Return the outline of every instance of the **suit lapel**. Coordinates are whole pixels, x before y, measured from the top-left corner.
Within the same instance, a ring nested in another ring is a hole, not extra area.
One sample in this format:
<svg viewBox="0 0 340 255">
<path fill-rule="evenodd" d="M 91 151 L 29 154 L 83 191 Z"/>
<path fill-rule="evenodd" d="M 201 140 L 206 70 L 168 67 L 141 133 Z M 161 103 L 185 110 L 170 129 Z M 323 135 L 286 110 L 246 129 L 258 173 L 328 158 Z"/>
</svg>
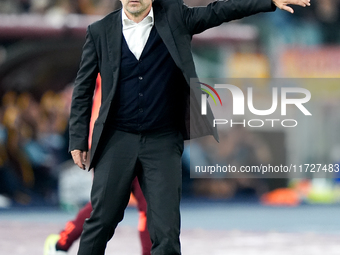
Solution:
<svg viewBox="0 0 340 255">
<path fill-rule="evenodd" d="M 158 33 L 162 39 L 174 61 L 179 68 L 182 69 L 182 64 L 176 44 L 168 21 L 167 16 L 163 8 L 155 1 L 153 4 L 155 22 L 155 26 Z"/>
<path fill-rule="evenodd" d="M 108 98 L 112 99 L 116 90 L 117 85 L 119 77 L 120 67 L 121 56 L 122 38 L 122 26 L 121 11 L 117 11 L 119 12 L 114 13 L 106 26 L 106 31 L 107 45 L 109 58 L 109 62 L 112 69 L 113 80 L 112 87 L 109 94 Z"/>
<path fill-rule="evenodd" d="M 114 72 L 119 69 L 121 57 L 121 52 L 122 32 L 122 28 L 121 11 L 115 12 L 111 19 L 109 19 L 109 24 L 107 24 L 106 29 L 107 43 L 108 47 L 108 51 L 110 63 Z"/>
</svg>

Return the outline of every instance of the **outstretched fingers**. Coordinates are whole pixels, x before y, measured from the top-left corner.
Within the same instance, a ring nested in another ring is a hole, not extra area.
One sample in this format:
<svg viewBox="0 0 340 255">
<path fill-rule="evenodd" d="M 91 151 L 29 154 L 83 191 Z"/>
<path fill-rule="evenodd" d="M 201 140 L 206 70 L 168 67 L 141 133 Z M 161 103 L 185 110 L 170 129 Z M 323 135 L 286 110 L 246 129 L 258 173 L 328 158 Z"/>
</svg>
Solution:
<svg viewBox="0 0 340 255">
<path fill-rule="evenodd" d="M 291 13 L 294 13 L 294 10 L 290 7 L 286 5 L 283 5 L 280 9 L 287 11 Z"/>
<path fill-rule="evenodd" d="M 304 7 L 309 6 L 310 6 L 310 0 L 272 0 L 275 5 L 279 8 L 283 10 L 287 11 L 291 13 L 295 13 L 294 12 L 293 8 L 288 5 L 296 5 Z"/>
<path fill-rule="evenodd" d="M 310 0 L 287 0 L 293 2 L 291 3 L 287 3 L 290 4 L 297 5 L 305 7 L 308 6 L 310 6 Z"/>
</svg>

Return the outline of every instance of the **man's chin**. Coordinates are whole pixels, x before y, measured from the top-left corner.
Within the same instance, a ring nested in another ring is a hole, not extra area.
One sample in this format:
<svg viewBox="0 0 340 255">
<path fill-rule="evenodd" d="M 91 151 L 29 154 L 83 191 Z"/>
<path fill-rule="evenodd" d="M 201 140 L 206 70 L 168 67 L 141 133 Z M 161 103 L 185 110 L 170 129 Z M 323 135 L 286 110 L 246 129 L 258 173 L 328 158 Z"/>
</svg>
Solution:
<svg viewBox="0 0 340 255">
<path fill-rule="evenodd" d="M 129 7 L 128 12 L 133 15 L 137 15 L 143 12 L 142 8 L 136 6 L 135 8 L 130 8 Z"/>
<path fill-rule="evenodd" d="M 130 12 L 136 12 L 136 13 L 141 11 L 141 7 L 140 4 L 133 4 L 129 5 L 129 8 L 128 8 Z"/>
</svg>

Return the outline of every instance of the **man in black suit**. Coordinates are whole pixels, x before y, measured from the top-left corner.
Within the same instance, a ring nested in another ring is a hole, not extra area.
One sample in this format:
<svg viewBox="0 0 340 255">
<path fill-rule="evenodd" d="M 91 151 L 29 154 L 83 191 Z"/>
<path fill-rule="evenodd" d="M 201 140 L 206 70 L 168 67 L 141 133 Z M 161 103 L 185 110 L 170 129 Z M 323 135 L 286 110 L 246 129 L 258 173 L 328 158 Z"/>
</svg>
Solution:
<svg viewBox="0 0 340 255">
<path fill-rule="evenodd" d="M 261 12 L 274 11 L 276 7 L 292 12 L 291 8 L 286 4 L 309 5 L 309 0 L 229 0 L 213 2 L 206 7 L 189 8 L 180 0 L 121 0 L 124 9 L 114 12 L 88 27 L 80 68 L 75 83 L 72 101 L 70 120 L 70 150 L 75 163 L 84 170 L 88 147 L 87 143 L 92 100 L 96 77 L 99 72 L 102 78 L 102 102 L 98 118 L 95 124 L 92 140 L 91 159 L 89 168 L 94 168 L 94 177 L 91 195 L 93 210 L 91 216 L 85 223 L 78 254 L 85 255 L 104 254 L 107 241 L 111 238 L 117 225 L 123 218 L 124 211 L 129 199 L 131 181 L 137 176 L 146 199 L 148 207 L 148 227 L 153 245 L 152 255 L 180 254 L 180 215 L 179 208 L 181 193 L 181 157 L 183 149 L 183 140 L 212 134 L 218 141 L 217 131 L 211 125 L 213 116 L 209 108 L 207 118 L 201 117 L 199 108 L 200 91 L 189 87 L 190 78 L 197 77 L 191 51 L 191 40 L 193 35 L 225 22 Z M 190 125 L 189 116 L 196 122 Z M 189 99 L 192 106 L 189 110 Z"/>
</svg>

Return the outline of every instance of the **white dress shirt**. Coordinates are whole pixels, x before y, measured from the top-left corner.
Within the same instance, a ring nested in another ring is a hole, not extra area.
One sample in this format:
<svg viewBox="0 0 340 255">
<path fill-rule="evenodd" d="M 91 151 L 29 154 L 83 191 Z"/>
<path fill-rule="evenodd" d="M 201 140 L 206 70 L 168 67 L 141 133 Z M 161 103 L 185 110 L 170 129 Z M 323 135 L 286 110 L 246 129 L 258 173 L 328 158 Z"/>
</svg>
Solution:
<svg viewBox="0 0 340 255">
<path fill-rule="evenodd" d="M 122 10 L 123 35 L 131 52 L 135 55 L 135 56 L 138 61 L 140 57 L 146 44 L 150 34 L 150 32 L 154 24 L 154 19 L 152 6 L 151 9 L 149 13 L 141 22 L 137 23 L 136 23 L 128 18 L 125 13 L 123 9 Z"/>
</svg>

